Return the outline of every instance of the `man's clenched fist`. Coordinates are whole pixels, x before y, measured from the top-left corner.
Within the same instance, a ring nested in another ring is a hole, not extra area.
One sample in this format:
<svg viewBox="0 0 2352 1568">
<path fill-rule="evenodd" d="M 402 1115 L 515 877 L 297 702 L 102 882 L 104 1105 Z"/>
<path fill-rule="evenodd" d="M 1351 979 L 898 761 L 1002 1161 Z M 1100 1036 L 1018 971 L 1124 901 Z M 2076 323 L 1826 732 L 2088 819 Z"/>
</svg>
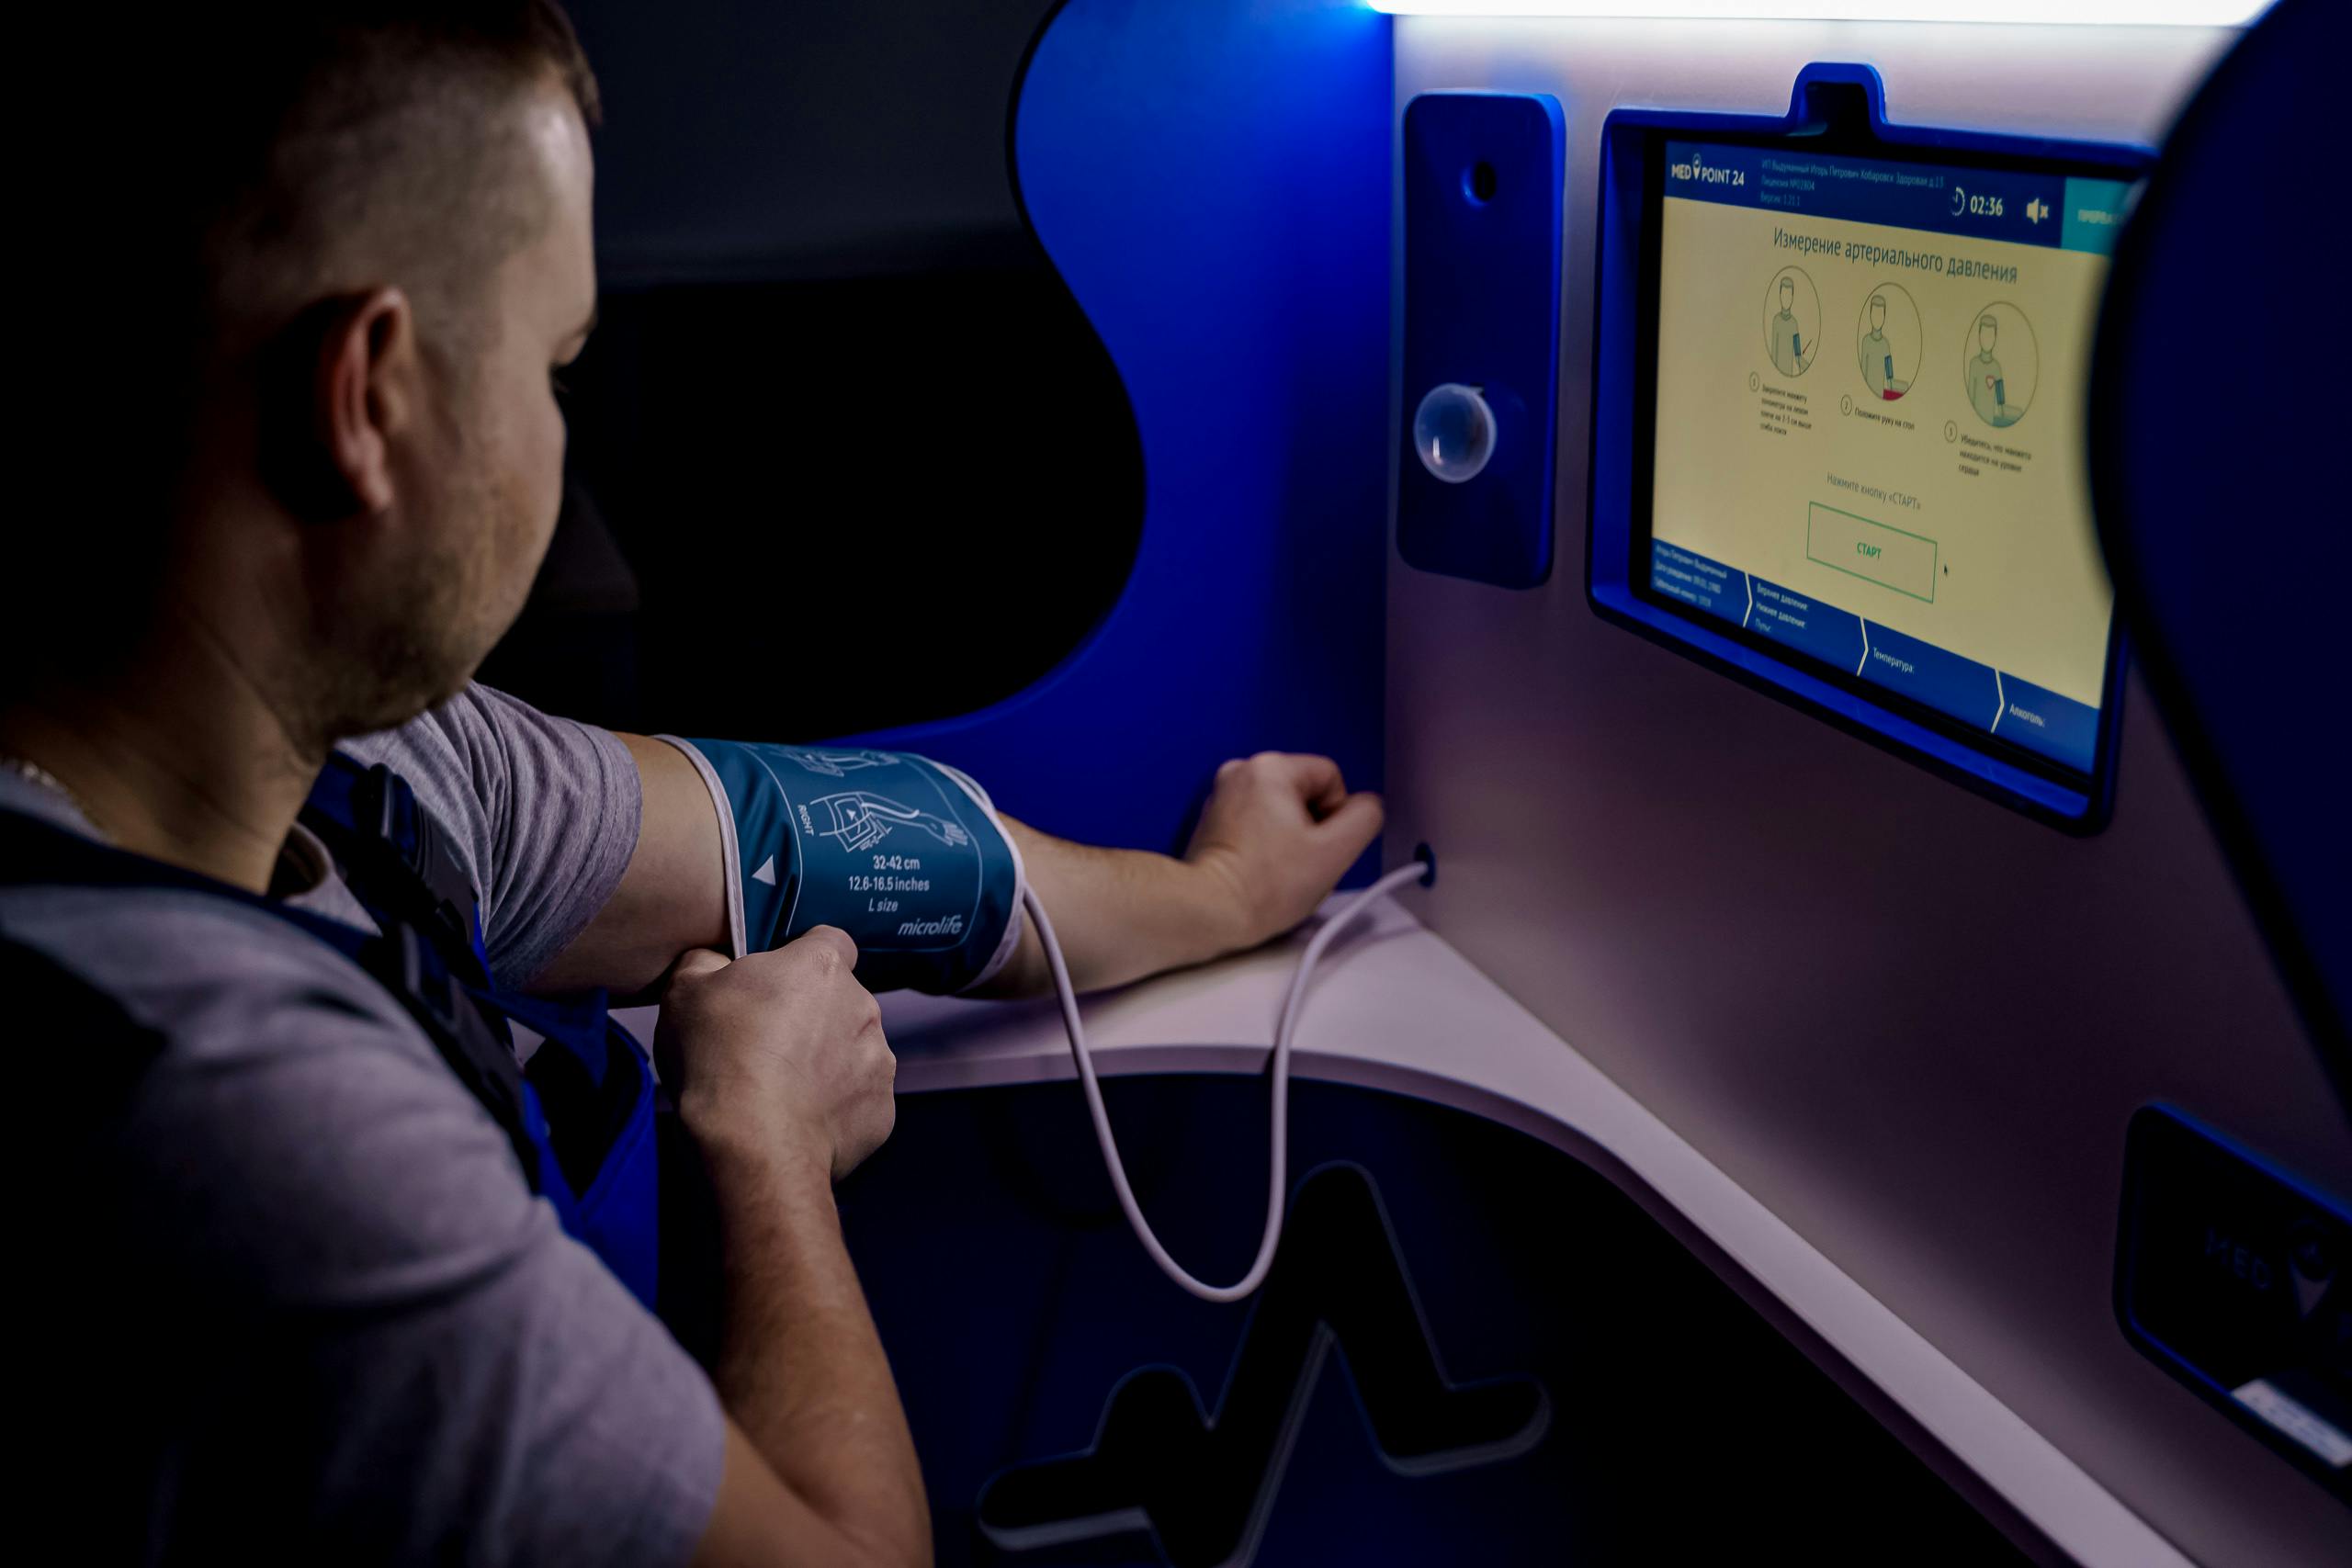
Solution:
<svg viewBox="0 0 2352 1568">
<path fill-rule="evenodd" d="M 1381 830 L 1385 813 L 1380 797 L 1369 792 L 1349 793 L 1336 762 L 1322 756 L 1265 752 L 1222 764 L 1184 859 L 1216 880 L 1229 896 L 1238 924 L 1237 946 L 1253 946 L 1288 931 L 1305 919 Z"/>
<path fill-rule="evenodd" d="M 768 1154 L 806 1153 L 840 1180 L 888 1139 L 895 1122 L 895 1058 L 885 1037 L 876 999 L 853 976 L 858 951 L 850 937 L 837 928 L 820 925 L 781 948 L 731 962 L 711 950 L 693 949 L 676 961 L 662 1004 L 655 1048 L 688 1129 L 704 1146 Z"/>
</svg>

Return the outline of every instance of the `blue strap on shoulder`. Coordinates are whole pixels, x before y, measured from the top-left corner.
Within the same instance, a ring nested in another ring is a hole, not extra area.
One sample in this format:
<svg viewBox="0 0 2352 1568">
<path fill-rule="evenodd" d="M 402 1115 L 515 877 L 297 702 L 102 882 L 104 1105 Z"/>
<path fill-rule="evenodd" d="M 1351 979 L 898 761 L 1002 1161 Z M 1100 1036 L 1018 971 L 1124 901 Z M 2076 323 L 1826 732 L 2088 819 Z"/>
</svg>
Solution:
<svg viewBox="0 0 2352 1568">
<path fill-rule="evenodd" d="M 198 874 L 96 842 L 17 812 L 0 811 L 0 881 L 7 884 L 183 889 L 239 904 L 292 925 L 342 953 L 384 986 L 419 1025 L 448 1067 L 504 1132 L 533 1190 L 548 1201 L 565 1232 L 584 1245 L 649 1308 L 655 1306 L 659 1271 L 655 1086 L 643 1049 L 607 1017 L 601 993 L 563 1002 L 520 996 L 495 985 L 484 960 L 472 889 L 451 857 L 435 851 L 435 829 L 398 776 L 337 755 L 312 795 L 303 820 L 334 850 L 351 891 L 381 930 L 375 934 Z M 510 1020 L 546 1038 L 527 1072 L 515 1062 Z"/>
<path fill-rule="evenodd" d="M 238 904 L 294 926 L 337 951 L 385 985 L 416 1018 L 453 1072 L 507 1133 L 527 1173 L 537 1169 L 543 1127 L 536 1103 L 511 1051 L 511 1038 L 479 1016 L 462 982 L 451 972 L 439 947 L 405 924 L 392 924 L 377 935 L 189 871 L 96 842 L 19 813 L 0 811 L 0 878 L 11 884 L 180 889 Z"/>
<path fill-rule="evenodd" d="M 1023 872 L 1018 853 L 983 790 L 960 772 L 914 754 L 869 750 L 666 738 L 695 761 L 719 811 L 729 857 L 729 894 L 742 951 L 778 947 L 820 924 L 840 927 L 859 945 L 858 978 L 870 989 L 912 988 L 942 994 L 967 989 L 995 974 L 1016 942 Z"/>
<path fill-rule="evenodd" d="M 443 963 L 463 972 L 464 1001 L 491 1022 L 509 1048 L 501 1055 L 512 1066 L 510 1024 L 521 1024 L 545 1041 L 520 1077 L 524 1167 L 569 1234 L 591 1248 L 642 1303 L 655 1305 L 659 1273 L 655 1082 L 644 1049 L 608 1015 L 602 991 L 560 1000 L 525 996 L 498 984 L 488 966 L 475 888 L 404 781 L 381 764 L 368 768 L 339 753 L 332 755 L 305 807 L 302 819 L 334 851 L 353 894 L 388 932 L 427 932 Z"/>
</svg>

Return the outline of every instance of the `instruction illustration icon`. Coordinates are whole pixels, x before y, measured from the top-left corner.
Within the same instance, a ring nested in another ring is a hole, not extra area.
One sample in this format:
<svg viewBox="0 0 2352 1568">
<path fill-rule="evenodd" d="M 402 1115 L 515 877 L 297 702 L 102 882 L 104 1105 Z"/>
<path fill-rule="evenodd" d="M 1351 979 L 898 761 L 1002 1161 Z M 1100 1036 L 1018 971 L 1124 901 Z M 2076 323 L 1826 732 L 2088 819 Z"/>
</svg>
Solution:
<svg viewBox="0 0 2352 1568">
<path fill-rule="evenodd" d="M 904 827 L 919 829 L 947 847 L 959 848 L 971 842 L 968 830 L 954 821 L 870 792 L 855 791 L 826 795 L 810 803 L 809 811 L 820 815 L 829 823 L 819 831 L 838 840 L 845 851 L 863 851 L 888 837 L 894 829 Z"/>
<path fill-rule="evenodd" d="M 1865 299 L 1858 327 L 1859 366 L 1865 384 L 1872 400 L 1890 401 L 1900 400 L 1915 385 L 1924 338 L 1917 305 L 1900 285 L 1883 282 L 1871 289 Z"/>
<path fill-rule="evenodd" d="M 1766 292 L 1764 323 L 1769 359 L 1780 374 L 1792 378 L 1804 375 L 1817 354 L 1821 314 L 1818 294 L 1811 279 L 1802 269 L 1791 266 L 1775 274 Z"/>
<path fill-rule="evenodd" d="M 1990 304 L 1973 316 L 1963 363 L 1964 381 L 1971 407 L 1987 425 L 1999 430 L 2015 424 L 2028 413 L 2038 382 L 2038 347 L 2029 321 L 2016 306 L 2004 301 Z"/>
</svg>

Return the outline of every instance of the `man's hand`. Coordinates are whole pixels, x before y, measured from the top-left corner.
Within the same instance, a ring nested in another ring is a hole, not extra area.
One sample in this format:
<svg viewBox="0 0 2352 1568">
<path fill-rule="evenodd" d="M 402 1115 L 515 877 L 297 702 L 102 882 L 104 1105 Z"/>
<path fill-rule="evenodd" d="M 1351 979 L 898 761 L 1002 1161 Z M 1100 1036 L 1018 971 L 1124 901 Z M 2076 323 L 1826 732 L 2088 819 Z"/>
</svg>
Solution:
<svg viewBox="0 0 2352 1568">
<path fill-rule="evenodd" d="M 662 1007 L 655 1047 L 666 1080 L 676 1086 L 680 1115 L 707 1155 L 756 1151 L 763 1158 L 800 1151 L 839 1181 L 887 1139 L 895 1122 L 895 1059 L 887 1043 L 875 998 L 854 979 L 856 946 L 842 930 L 817 927 L 786 946 L 731 963 L 715 951 L 694 949 L 677 960 Z"/>
<path fill-rule="evenodd" d="M 1075 987 L 1081 991 L 1110 987 L 1168 970 L 1204 963 L 1277 937 L 1306 919 L 1382 829 L 1384 809 L 1376 795 L 1347 792 L 1338 766 L 1325 757 L 1268 752 L 1224 763 L 1184 858 L 1078 845 L 1002 818 L 1022 856 L 1031 886 L 1054 917 Z M 1050 987 L 1050 976 L 1034 930 L 1024 930 L 1012 958 L 987 988 L 987 995 L 1035 995 Z"/>
<path fill-rule="evenodd" d="M 695 1568 L 737 1568 L 780 1562 L 842 1564 L 845 1568 L 909 1568 L 933 1560 L 921 1472 L 891 1376 L 843 1244 L 829 1180 L 842 1178 L 886 1140 L 894 1123 L 894 1066 L 873 997 L 852 977 L 857 949 L 839 929 L 820 926 L 785 947 L 732 963 L 707 948 L 688 951 L 673 968 L 655 1040 L 665 1080 L 676 1086 L 681 1116 L 702 1153 L 718 1216 L 725 1289 L 721 1340 L 711 1374 L 730 1421 L 718 1498 L 694 1558 Z"/>
<path fill-rule="evenodd" d="M 1252 947 L 1289 931 L 1306 919 L 1382 829 L 1385 810 L 1379 797 L 1368 792 L 1348 793 L 1337 763 L 1322 756 L 1264 752 L 1223 763 L 1184 857 L 1185 863 L 1214 878 L 1229 897 L 1236 925 L 1232 946 Z"/>
</svg>

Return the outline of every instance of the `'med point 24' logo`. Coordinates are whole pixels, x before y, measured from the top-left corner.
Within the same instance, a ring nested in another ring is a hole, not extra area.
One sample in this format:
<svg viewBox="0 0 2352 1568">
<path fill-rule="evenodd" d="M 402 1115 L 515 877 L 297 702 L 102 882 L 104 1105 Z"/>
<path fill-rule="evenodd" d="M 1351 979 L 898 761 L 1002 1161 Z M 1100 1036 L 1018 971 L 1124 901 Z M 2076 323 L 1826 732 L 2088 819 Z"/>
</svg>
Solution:
<svg viewBox="0 0 2352 1568">
<path fill-rule="evenodd" d="M 1694 151 L 1687 161 L 1676 163 L 1669 166 L 1669 172 L 1676 180 L 1721 185 L 1736 187 L 1745 186 L 1747 170 L 1707 165 L 1699 152 Z"/>
</svg>

